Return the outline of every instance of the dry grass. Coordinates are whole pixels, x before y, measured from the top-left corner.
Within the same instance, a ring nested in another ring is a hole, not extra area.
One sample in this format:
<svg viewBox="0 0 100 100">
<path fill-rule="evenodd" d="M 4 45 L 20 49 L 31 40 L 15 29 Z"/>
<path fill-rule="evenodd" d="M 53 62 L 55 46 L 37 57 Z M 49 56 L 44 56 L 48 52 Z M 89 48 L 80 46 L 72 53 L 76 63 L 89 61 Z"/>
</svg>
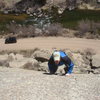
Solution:
<svg viewBox="0 0 100 100">
<path fill-rule="evenodd" d="M 54 23 L 52 24 L 51 25 L 47 27 L 47 31 L 49 31 L 44 35 L 49 36 L 58 36 L 62 34 L 60 33 L 62 29 L 62 25 L 58 23 Z"/>
<path fill-rule="evenodd" d="M 78 29 L 80 31 L 74 34 L 76 37 L 84 37 L 89 39 L 100 38 L 100 23 L 99 22 L 97 23 L 93 21 L 87 20 L 83 20 L 78 23 Z"/>
<path fill-rule="evenodd" d="M 88 20 L 83 20 L 79 22 L 79 26 L 78 26 L 80 34 L 80 36 L 83 36 L 85 33 L 90 31 L 91 26 L 90 25 L 90 21 Z"/>
<path fill-rule="evenodd" d="M 10 55 L 8 54 L 14 53 L 16 55 L 17 54 L 21 54 L 25 56 L 23 57 L 31 57 L 31 55 L 36 51 L 41 49 L 38 48 L 36 48 L 32 50 L 14 50 L 10 51 L 12 50 L 8 51 L 10 50 L 1 51 L 0 54 L 1 55 L 6 54 Z"/>
<path fill-rule="evenodd" d="M 25 14 L 21 14 L 17 16 L 13 14 L 6 15 L 4 14 L 0 14 L 0 22 L 3 23 L 1 22 L 6 22 L 10 20 L 23 21 L 29 16 Z"/>
</svg>

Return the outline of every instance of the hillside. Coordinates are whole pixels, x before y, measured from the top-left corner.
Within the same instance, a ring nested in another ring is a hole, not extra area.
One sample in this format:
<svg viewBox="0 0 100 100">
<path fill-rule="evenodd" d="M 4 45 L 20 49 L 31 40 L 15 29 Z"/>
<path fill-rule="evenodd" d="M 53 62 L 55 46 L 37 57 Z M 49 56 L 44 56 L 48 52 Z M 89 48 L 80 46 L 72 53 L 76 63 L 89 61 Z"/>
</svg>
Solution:
<svg viewBox="0 0 100 100">
<path fill-rule="evenodd" d="M 11 6 L 16 3 L 20 1 L 21 0 L 0 0 L 0 2 L 4 2 L 6 5 L 7 6 Z"/>
<path fill-rule="evenodd" d="M 59 8 L 63 8 L 65 6 L 69 8 L 69 9 L 73 9 L 74 8 L 78 5 L 81 6 L 78 8 L 82 9 L 80 8 L 84 9 L 87 8 L 91 9 L 95 8 L 92 6 L 98 6 L 98 5 L 100 2 L 99 0 L 31 0 L 29 1 L 25 0 L 2 0 L 4 1 L 1 0 L 1 2 L 5 2 L 7 6 L 11 6 L 17 3 L 21 2 L 26 3 L 24 2 L 28 2 L 28 6 L 31 1 L 31 3 L 31 5 L 34 1 L 35 2 L 39 4 L 43 3 L 43 1 L 45 5 L 49 5 L 50 6 L 48 7 L 53 6 L 55 5 L 61 7 Z M 23 7 L 23 4 L 22 5 Z M 90 5 L 87 5 L 88 4 Z"/>
</svg>

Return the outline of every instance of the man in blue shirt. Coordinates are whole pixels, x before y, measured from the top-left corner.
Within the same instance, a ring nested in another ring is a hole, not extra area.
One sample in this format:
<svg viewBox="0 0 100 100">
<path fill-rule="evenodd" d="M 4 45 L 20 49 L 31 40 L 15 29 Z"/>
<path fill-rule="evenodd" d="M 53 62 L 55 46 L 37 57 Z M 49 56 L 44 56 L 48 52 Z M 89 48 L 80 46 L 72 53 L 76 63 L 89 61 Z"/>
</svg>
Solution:
<svg viewBox="0 0 100 100">
<path fill-rule="evenodd" d="M 65 73 L 65 75 L 70 75 L 72 72 L 74 64 L 73 63 L 66 53 L 62 51 L 54 51 L 54 52 L 50 58 L 48 62 L 48 66 L 49 68 L 50 74 L 55 74 L 56 70 L 57 72 L 58 66 L 65 64 L 65 69 L 64 67 Z"/>
</svg>

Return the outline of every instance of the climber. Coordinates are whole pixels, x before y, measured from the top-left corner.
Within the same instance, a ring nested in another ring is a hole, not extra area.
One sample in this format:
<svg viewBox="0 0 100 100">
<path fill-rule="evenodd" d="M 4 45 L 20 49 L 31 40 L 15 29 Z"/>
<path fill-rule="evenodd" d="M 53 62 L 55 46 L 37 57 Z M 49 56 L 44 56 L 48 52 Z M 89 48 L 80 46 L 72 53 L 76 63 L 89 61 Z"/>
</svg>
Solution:
<svg viewBox="0 0 100 100">
<path fill-rule="evenodd" d="M 72 72 L 74 64 L 73 63 L 66 53 L 62 51 L 54 51 L 50 58 L 48 62 L 48 66 L 49 68 L 50 74 L 55 74 L 56 70 L 57 72 L 58 66 L 65 64 L 65 69 L 64 67 L 65 74 L 63 74 L 67 76 L 70 75 Z"/>
</svg>

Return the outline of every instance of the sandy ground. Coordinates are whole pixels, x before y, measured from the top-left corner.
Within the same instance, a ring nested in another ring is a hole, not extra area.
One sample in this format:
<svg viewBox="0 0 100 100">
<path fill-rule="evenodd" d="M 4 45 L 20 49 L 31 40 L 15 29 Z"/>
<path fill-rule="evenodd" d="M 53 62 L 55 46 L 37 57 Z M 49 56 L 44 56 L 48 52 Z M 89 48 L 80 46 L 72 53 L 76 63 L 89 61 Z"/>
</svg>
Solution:
<svg viewBox="0 0 100 100">
<path fill-rule="evenodd" d="M 4 68 L 0 67 L 0 100 L 100 100 L 100 75 L 88 74 L 90 75 L 84 74 L 73 74 L 69 76 L 65 77 L 66 76 L 53 75 L 49 75 L 42 73 L 44 72 L 40 72 L 29 70 L 20 69 L 10 68 Z"/>
<path fill-rule="evenodd" d="M 100 53 L 100 40 L 86 39 L 76 38 L 72 38 L 56 37 L 38 37 L 36 38 L 30 38 L 22 39 L 18 39 L 18 42 L 14 44 L 4 44 L 5 39 L 4 41 L 4 39 L 0 39 L 0 51 L 5 50 L 24 50 L 37 48 L 48 49 L 56 48 L 59 49 L 63 49 L 67 48 L 75 51 L 79 50 L 83 50 L 88 48 L 92 48 L 94 50 L 98 53 Z"/>
</svg>

